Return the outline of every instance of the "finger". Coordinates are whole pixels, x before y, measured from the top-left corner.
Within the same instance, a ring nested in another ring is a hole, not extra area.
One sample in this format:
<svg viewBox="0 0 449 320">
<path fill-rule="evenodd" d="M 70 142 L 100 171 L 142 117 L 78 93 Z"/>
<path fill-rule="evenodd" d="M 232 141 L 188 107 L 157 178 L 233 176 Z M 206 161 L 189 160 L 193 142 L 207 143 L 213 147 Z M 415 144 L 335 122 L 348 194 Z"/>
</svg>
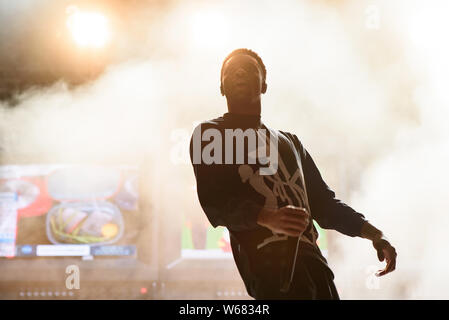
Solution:
<svg viewBox="0 0 449 320">
<path fill-rule="evenodd" d="M 300 211 L 304 212 L 308 213 L 307 212 L 306 208 L 294 206 L 292 205 L 288 205 L 281 208 L 282 209 L 290 211 Z"/>
<path fill-rule="evenodd" d="M 290 209 L 286 209 L 285 214 L 289 216 L 302 217 L 309 217 L 309 213 L 308 215 L 307 211 L 302 210 Z"/>
<path fill-rule="evenodd" d="M 396 259 L 397 255 L 396 251 L 393 247 L 392 249 L 392 253 L 391 251 L 392 259 Z"/>
<path fill-rule="evenodd" d="M 387 264 L 384 270 L 380 270 L 375 274 L 378 276 L 382 276 L 395 270 L 396 261 L 394 260 L 387 259 Z"/>
<path fill-rule="evenodd" d="M 280 225 L 286 228 L 291 227 L 298 228 L 296 227 L 305 228 L 309 225 L 309 220 L 305 219 L 293 219 L 285 218 L 287 219 L 283 219 L 280 221 Z"/>
<path fill-rule="evenodd" d="M 374 274 L 378 277 L 382 277 L 381 276 L 385 275 L 385 269 L 383 270 L 379 270 Z"/>
<path fill-rule="evenodd" d="M 296 207 L 296 210 L 300 212 L 304 212 L 305 214 L 309 215 L 309 214 L 306 208 L 300 207 Z"/>
<path fill-rule="evenodd" d="M 285 229 L 281 232 L 289 236 L 296 237 L 298 237 L 303 233 L 299 231 L 294 229 Z"/>
<path fill-rule="evenodd" d="M 307 217 L 296 215 L 286 215 L 282 217 L 282 221 L 298 224 L 299 223 L 308 225 L 309 223 L 309 218 Z"/>
<path fill-rule="evenodd" d="M 385 257 L 383 250 L 379 250 L 381 249 L 377 250 L 377 254 L 379 261 L 382 261 L 380 262 L 384 261 Z"/>
<path fill-rule="evenodd" d="M 286 210 L 283 215 L 284 216 L 298 218 L 298 217 L 303 219 L 305 218 L 309 218 L 309 215 L 306 213 L 302 211 L 290 210 Z"/>
<path fill-rule="evenodd" d="M 388 268 L 388 264 L 384 269 L 378 270 L 375 275 L 379 277 L 383 276 L 388 273 L 387 268 Z"/>
<path fill-rule="evenodd" d="M 396 260 L 394 259 L 392 259 L 387 266 L 387 273 L 389 273 L 395 270 L 396 264 Z"/>
<path fill-rule="evenodd" d="M 282 228 L 285 229 L 290 229 L 295 230 L 300 232 L 304 232 L 305 228 L 306 230 L 307 225 L 303 223 L 284 223 L 283 225 L 282 223 Z"/>
<path fill-rule="evenodd" d="M 387 269 L 383 269 L 385 270 L 379 270 L 376 274 L 376 276 L 380 277 L 386 275 L 388 273 Z"/>
<path fill-rule="evenodd" d="M 394 248 L 390 246 L 381 250 L 378 250 L 378 257 L 384 257 L 387 263 L 387 264 L 385 268 L 386 269 L 380 270 L 375 274 L 378 276 L 382 276 L 395 270 L 396 266 L 396 260 L 397 254 Z"/>
<path fill-rule="evenodd" d="M 397 254 L 394 248 L 392 247 L 387 248 L 383 249 L 383 252 L 386 259 L 391 260 L 395 260 L 397 256 Z"/>
<path fill-rule="evenodd" d="M 387 264 L 385 268 L 385 274 L 389 273 L 391 271 L 392 265 L 392 261 L 389 259 L 385 260 L 387 261 Z"/>
<path fill-rule="evenodd" d="M 379 270 L 376 272 L 376 276 L 380 277 L 381 276 L 385 275 L 387 272 L 388 266 L 388 262 L 386 266 L 383 270 Z"/>
<path fill-rule="evenodd" d="M 308 221 L 288 220 L 284 220 L 280 225 L 285 228 L 301 228 L 305 229 L 309 226 L 309 222 Z"/>
</svg>

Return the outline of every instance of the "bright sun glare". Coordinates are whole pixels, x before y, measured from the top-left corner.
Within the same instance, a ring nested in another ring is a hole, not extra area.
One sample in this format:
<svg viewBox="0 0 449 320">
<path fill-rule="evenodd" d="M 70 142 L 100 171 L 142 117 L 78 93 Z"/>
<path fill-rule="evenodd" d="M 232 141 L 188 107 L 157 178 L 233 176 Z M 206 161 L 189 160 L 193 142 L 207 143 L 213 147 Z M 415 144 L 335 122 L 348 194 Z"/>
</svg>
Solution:
<svg viewBox="0 0 449 320">
<path fill-rule="evenodd" d="M 108 41 L 110 37 L 110 33 L 107 19 L 103 14 L 96 12 L 87 12 L 80 11 L 76 6 L 71 6 L 67 8 L 68 17 L 66 24 L 72 35 L 74 40 L 79 46 L 99 48 L 104 46 Z"/>
</svg>

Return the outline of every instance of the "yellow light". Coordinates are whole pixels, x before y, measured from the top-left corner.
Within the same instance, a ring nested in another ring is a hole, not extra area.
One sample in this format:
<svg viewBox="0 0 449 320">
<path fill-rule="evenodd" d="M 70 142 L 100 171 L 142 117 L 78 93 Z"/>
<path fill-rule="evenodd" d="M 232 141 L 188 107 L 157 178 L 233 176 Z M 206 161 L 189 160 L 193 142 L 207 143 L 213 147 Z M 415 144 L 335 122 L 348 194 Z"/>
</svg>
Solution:
<svg viewBox="0 0 449 320">
<path fill-rule="evenodd" d="M 74 40 L 79 46 L 99 48 L 104 46 L 109 40 L 110 34 L 107 17 L 97 12 L 83 12 L 74 6 L 70 6 L 67 10 L 68 16 L 66 24 L 72 35 Z"/>
</svg>

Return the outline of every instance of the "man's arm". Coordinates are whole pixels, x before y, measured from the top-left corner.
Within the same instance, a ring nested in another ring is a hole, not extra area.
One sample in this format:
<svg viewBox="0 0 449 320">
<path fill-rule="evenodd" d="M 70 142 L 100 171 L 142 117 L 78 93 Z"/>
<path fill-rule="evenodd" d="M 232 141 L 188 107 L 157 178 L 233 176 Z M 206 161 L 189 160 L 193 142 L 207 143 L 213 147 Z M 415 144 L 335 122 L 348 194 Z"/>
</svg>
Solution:
<svg viewBox="0 0 449 320">
<path fill-rule="evenodd" d="M 312 216 L 323 229 L 332 229 L 344 234 L 352 237 L 361 236 L 362 226 L 367 222 L 364 216 L 353 209 L 335 197 L 335 194 L 324 181 L 310 154 L 303 148 L 301 155 L 302 159 L 304 175 Z"/>
<path fill-rule="evenodd" d="M 293 135 L 296 147 L 301 156 L 306 184 L 312 216 L 318 223 L 322 227 L 326 229 L 333 229 L 346 235 L 354 237 L 356 236 L 371 240 L 376 251 L 380 261 L 386 260 L 387 264 L 386 269 L 378 271 L 377 275 L 381 276 L 394 270 L 396 263 L 396 252 L 381 231 L 369 223 L 362 214 L 357 212 L 353 209 L 341 201 L 335 198 L 335 194 L 327 185 L 322 178 L 320 173 L 309 153 L 303 147 L 296 135 Z"/>
</svg>

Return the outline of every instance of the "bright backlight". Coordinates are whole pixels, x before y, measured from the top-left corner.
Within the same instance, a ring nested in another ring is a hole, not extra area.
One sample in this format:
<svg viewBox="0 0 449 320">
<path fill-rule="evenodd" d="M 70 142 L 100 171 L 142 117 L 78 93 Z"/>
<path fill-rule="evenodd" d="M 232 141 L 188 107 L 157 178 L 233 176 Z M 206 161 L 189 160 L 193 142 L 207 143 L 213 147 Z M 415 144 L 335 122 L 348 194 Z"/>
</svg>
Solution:
<svg viewBox="0 0 449 320">
<path fill-rule="evenodd" d="M 67 9 L 68 16 L 66 24 L 72 35 L 74 40 L 79 46 L 99 48 L 104 46 L 108 41 L 110 37 L 108 22 L 107 18 L 100 13 L 94 12 L 85 12 L 81 11 L 76 7 L 72 6 Z"/>
<path fill-rule="evenodd" d="M 199 12 L 195 14 L 191 17 L 192 35 L 193 39 L 192 39 L 196 46 L 201 47 L 212 47 L 216 48 L 218 47 L 225 46 L 226 41 L 228 38 L 228 27 L 227 22 L 222 15 L 215 12 Z"/>
</svg>

